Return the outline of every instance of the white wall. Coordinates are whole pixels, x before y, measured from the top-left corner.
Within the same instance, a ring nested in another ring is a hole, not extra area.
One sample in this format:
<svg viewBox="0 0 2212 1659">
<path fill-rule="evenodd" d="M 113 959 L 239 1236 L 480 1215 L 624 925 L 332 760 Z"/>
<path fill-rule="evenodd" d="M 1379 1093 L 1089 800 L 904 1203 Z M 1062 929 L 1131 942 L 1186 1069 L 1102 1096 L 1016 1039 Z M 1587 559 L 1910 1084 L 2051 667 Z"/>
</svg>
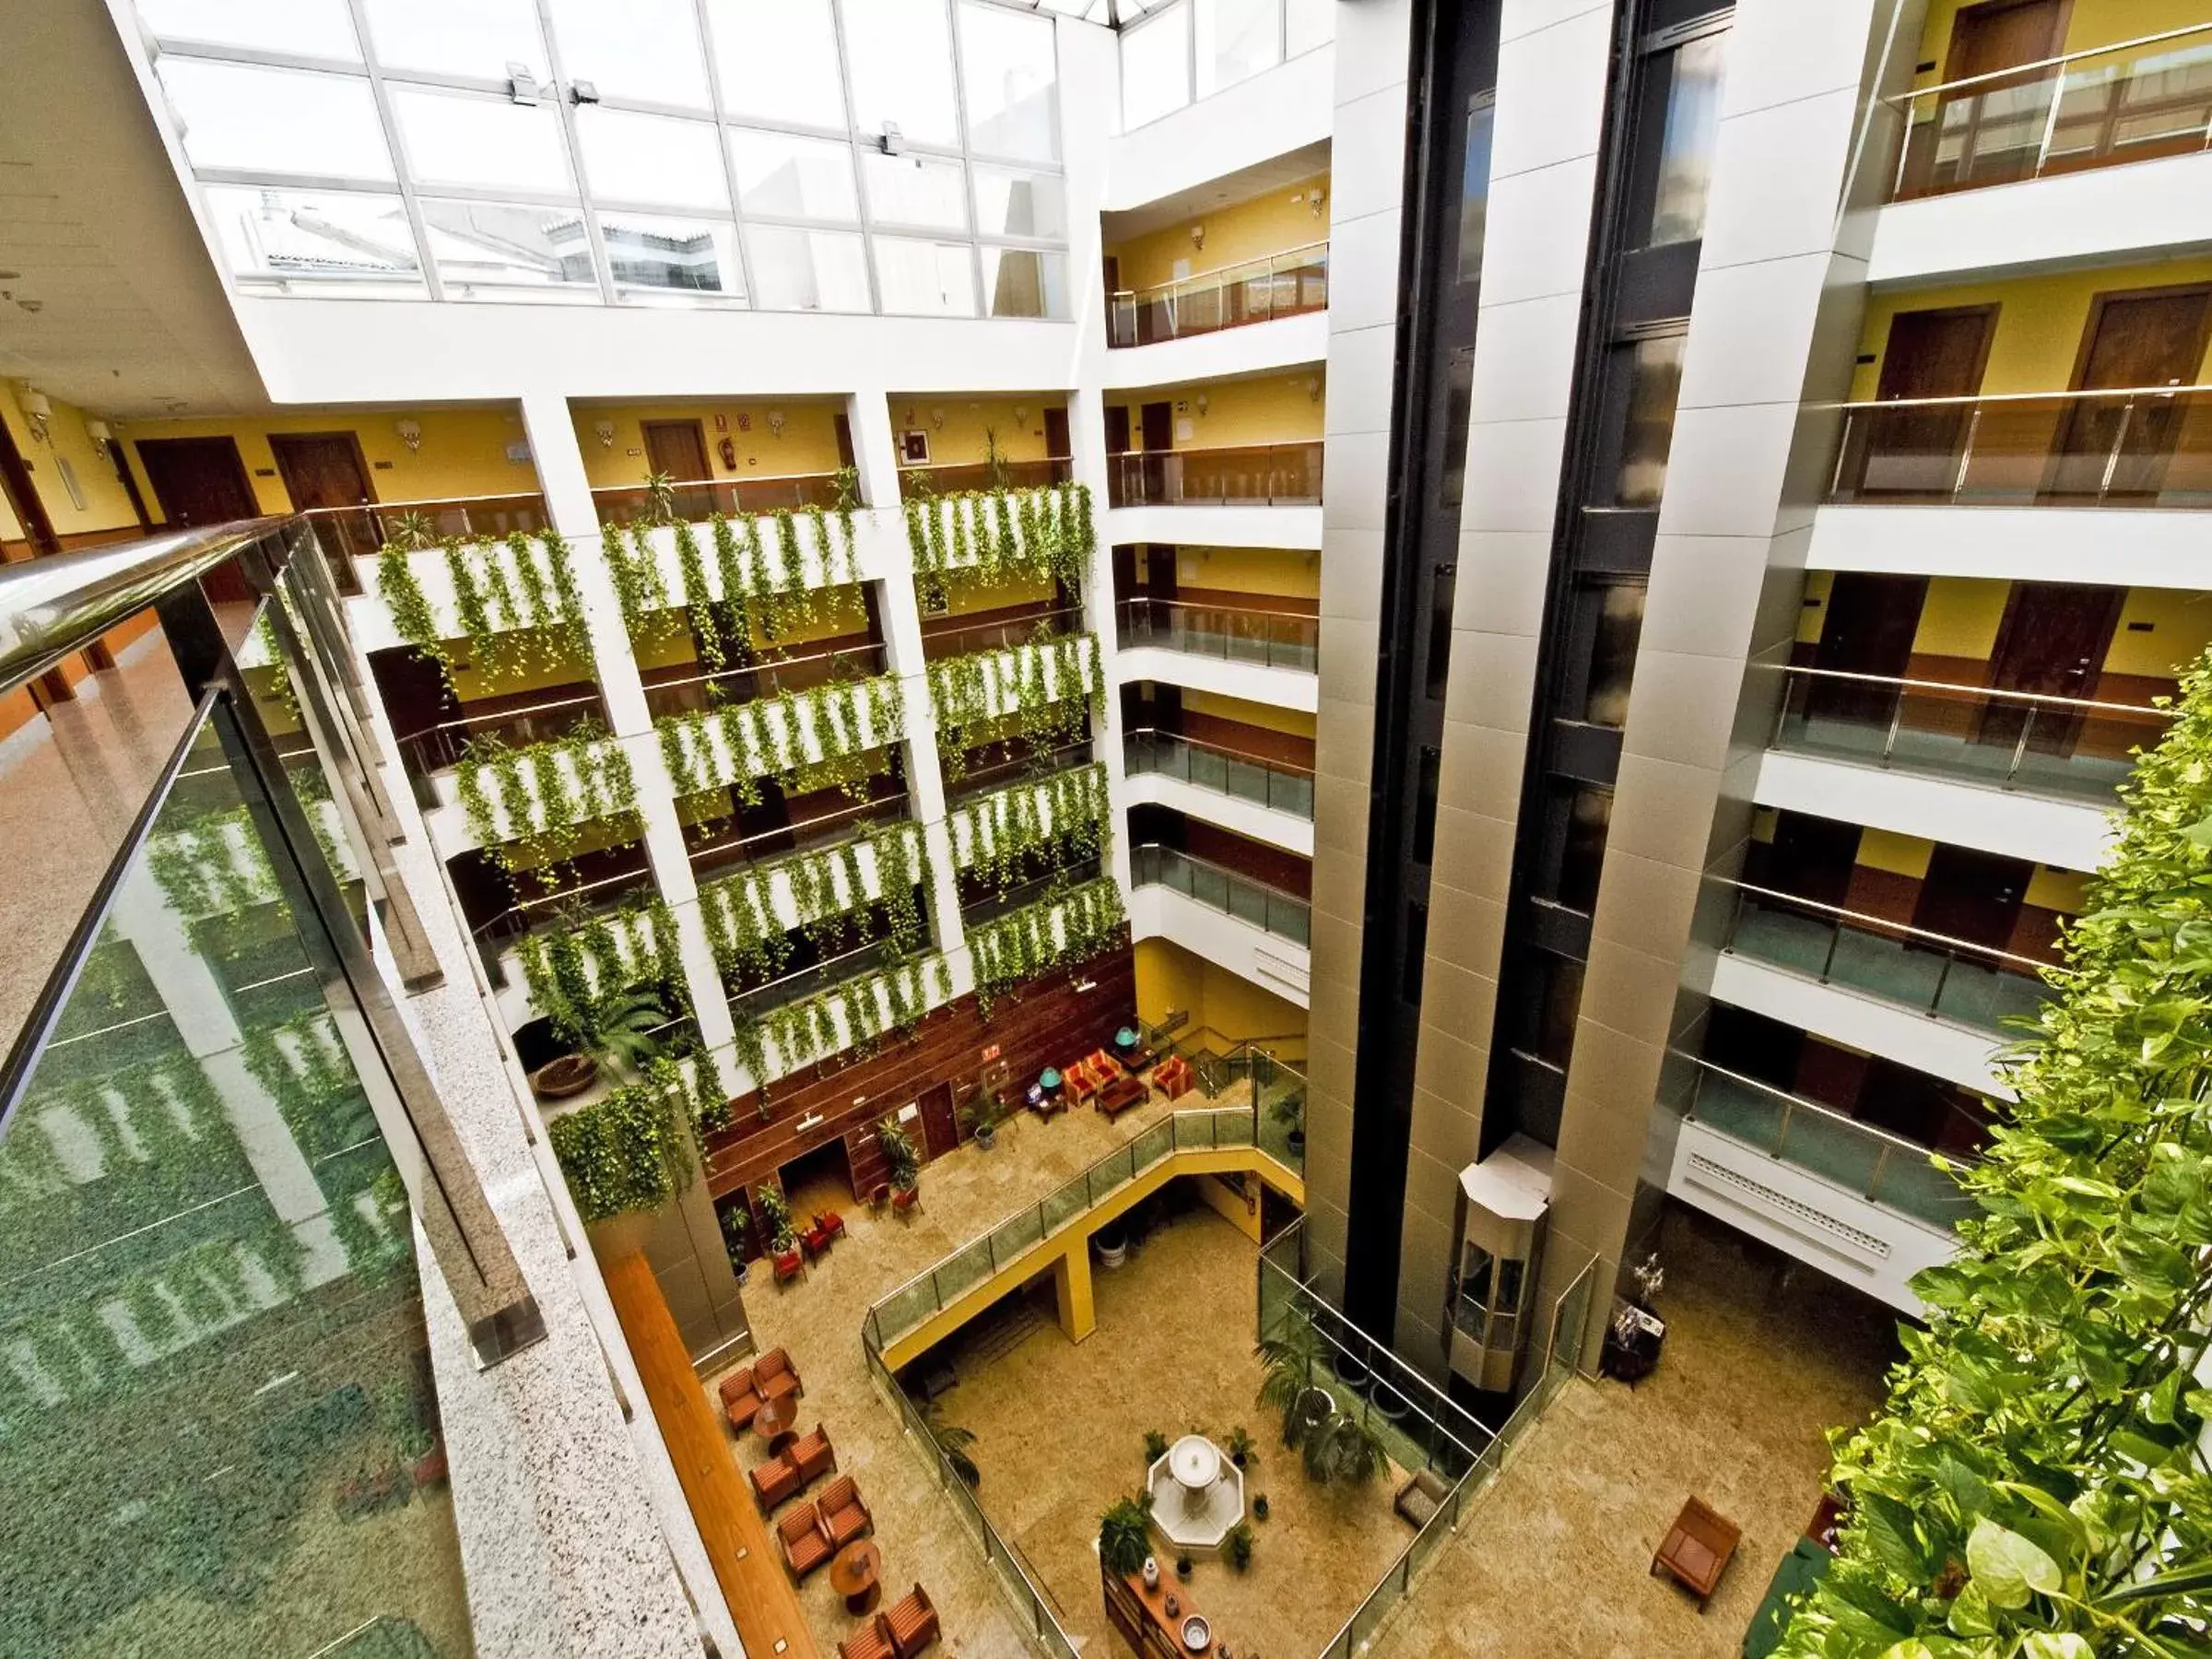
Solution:
<svg viewBox="0 0 2212 1659">
<path fill-rule="evenodd" d="M 1115 662 L 1122 683 L 1147 681 L 1174 685 L 1307 712 L 1317 710 L 1318 682 L 1315 674 L 1287 668 L 1269 667 L 1217 657 L 1150 647 L 1120 650 Z"/>
<path fill-rule="evenodd" d="M 1310 949 L 1203 904 L 1178 891 L 1159 886 L 1141 886 L 1131 894 L 1129 912 L 1133 938 L 1164 937 L 1304 1008 L 1309 1004 Z"/>
<path fill-rule="evenodd" d="M 1179 385 L 1207 379 L 1275 372 L 1310 363 L 1318 373 L 1327 350 L 1327 317 L 1324 310 L 1149 345 L 1112 349 L 1104 355 L 1100 373 L 1105 389 Z"/>
<path fill-rule="evenodd" d="M 2041 507 L 1831 504 L 1816 510 L 1809 533 L 1777 542 L 1775 564 L 1804 569 L 2202 589 L 2212 572 L 2206 557 L 2212 535 L 2212 515 L 2184 511 Z"/>
<path fill-rule="evenodd" d="M 1330 138 L 1335 47 L 1323 46 L 1112 139 L 1110 147 L 1104 211 L 1131 209 Z M 1120 126 L 1118 107 L 1112 126 Z"/>
<path fill-rule="evenodd" d="M 1322 548 L 1324 508 L 1318 506 L 1225 505 L 1140 506 L 1110 509 L 1103 521 L 1101 538 L 1122 545 L 1143 544 L 1306 550 Z M 1334 493 L 1324 478 L 1324 497 Z"/>
<path fill-rule="evenodd" d="M 2098 868 L 2113 842 L 2110 806 L 2097 806 L 1918 774 L 1771 750 L 1760 756 L 1753 795 L 1758 804 L 2083 871 Z"/>
</svg>

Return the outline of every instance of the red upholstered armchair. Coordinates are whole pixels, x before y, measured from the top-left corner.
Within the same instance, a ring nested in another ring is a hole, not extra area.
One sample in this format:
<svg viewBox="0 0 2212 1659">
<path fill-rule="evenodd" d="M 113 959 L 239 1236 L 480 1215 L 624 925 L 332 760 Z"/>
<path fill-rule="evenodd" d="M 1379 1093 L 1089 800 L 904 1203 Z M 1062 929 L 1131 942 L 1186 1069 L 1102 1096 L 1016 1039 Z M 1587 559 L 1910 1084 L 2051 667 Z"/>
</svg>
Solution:
<svg viewBox="0 0 2212 1659">
<path fill-rule="evenodd" d="M 834 1472 L 836 1468 L 834 1451 L 822 1425 L 818 1423 L 815 1430 L 788 1447 L 784 1453 L 797 1472 L 802 1483 L 810 1483 L 823 1475 Z"/>
<path fill-rule="evenodd" d="M 840 1549 L 866 1534 L 872 1528 L 872 1515 L 858 1493 L 856 1483 L 850 1475 L 841 1476 L 824 1488 L 817 1503 L 817 1511 L 833 1549 Z"/>
<path fill-rule="evenodd" d="M 756 1368 L 747 1366 L 726 1376 L 719 1386 L 719 1395 L 725 1417 L 733 1429 L 741 1432 L 749 1426 L 762 1404 L 762 1397 L 756 1385 Z"/>
<path fill-rule="evenodd" d="M 778 1522 L 776 1531 L 788 1570 L 796 1583 L 831 1559 L 834 1552 L 828 1535 L 822 1531 L 815 1506 L 810 1504 L 793 1509 Z"/>
</svg>

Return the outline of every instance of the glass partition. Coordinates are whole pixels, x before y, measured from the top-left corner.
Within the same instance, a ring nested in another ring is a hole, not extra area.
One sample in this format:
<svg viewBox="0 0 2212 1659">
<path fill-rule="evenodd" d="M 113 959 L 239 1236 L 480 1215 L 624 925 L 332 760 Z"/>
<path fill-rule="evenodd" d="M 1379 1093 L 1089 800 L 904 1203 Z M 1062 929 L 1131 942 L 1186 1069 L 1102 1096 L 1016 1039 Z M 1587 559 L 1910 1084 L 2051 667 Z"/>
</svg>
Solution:
<svg viewBox="0 0 2212 1659">
<path fill-rule="evenodd" d="M 1311 909 L 1308 900 L 1265 885 L 1250 877 L 1198 859 L 1171 847 L 1149 843 L 1132 848 L 1132 882 L 1138 887 L 1159 885 L 1188 896 L 1201 903 L 1301 946 L 1310 944 Z"/>
</svg>

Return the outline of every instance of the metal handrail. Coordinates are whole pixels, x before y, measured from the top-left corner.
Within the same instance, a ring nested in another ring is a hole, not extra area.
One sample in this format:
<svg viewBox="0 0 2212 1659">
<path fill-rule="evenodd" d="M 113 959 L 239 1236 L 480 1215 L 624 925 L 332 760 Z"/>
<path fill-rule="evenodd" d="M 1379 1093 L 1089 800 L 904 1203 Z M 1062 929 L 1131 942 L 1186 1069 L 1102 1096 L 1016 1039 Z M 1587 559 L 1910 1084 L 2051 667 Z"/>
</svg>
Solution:
<svg viewBox="0 0 2212 1659">
<path fill-rule="evenodd" d="M 1168 739 L 1266 769 L 1291 772 L 1309 777 L 1314 776 L 1314 769 L 1286 760 L 1255 755 L 1182 733 L 1151 726 L 1124 728 L 1125 741 L 1147 737 Z"/>
<path fill-rule="evenodd" d="M 2016 966 L 2035 977 L 2061 966 L 1955 937 L 1730 877 L 1709 874 L 1703 878 L 1751 895 L 1820 912 L 1841 923 L 1850 923 L 1864 930 L 1902 935 L 1953 950 L 1966 952 Z"/>
<path fill-rule="evenodd" d="M 650 865 L 645 865 L 636 870 L 584 883 L 542 897 L 517 900 L 470 930 L 472 938 L 484 944 L 488 931 L 514 917 L 526 917 L 534 911 L 562 908 L 587 894 L 623 884 L 634 891 L 641 877 L 651 879 Z M 585 910 L 592 910 L 595 901 L 586 900 Z"/>
<path fill-rule="evenodd" d="M 1894 1147 L 1925 1156 L 1936 1150 L 1924 1144 L 1853 1117 L 1836 1108 L 1723 1066 L 1695 1053 L 1669 1044 L 1668 1053 L 1711 1073 L 1771 1096 L 1791 1108 L 1806 1110 Z M 1962 1164 L 1982 1162 L 1979 1153 L 1946 1153 L 1942 1156 Z"/>
<path fill-rule="evenodd" d="M 1310 906 L 1311 900 L 1288 891 L 1262 878 L 1189 853 L 1184 850 L 1159 842 L 1147 841 L 1132 844 L 1132 853 L 1149 851 L 1171 853 L 1187 864 L 1214 872 L 1260 889 L 1274 896 L 1302 906 Z"/>
<path fill-rule="evenodd" d="M 2212 384 L 2197 383 L 2183 385 L 2179 383 L 2152 386 L 2079 388 L 2016 393 L 1952 394 L 1940 396 L 1884 398 L 1842 401 L 1831 406 L 1843 412 L 1868 411 L 1876 412 L 1923 407 L 1960 407 L 1990 404 L 2140 397 L 2178 397 L 2194 394 L 2212 394 Z"/>
<path fill-rule="evenodd" d="M 2004 700 L 2031 704 L 2120 714 L 2136 714 L 2171 719 L 2174 711 L 2149 706 L 2120 703 L 1961 683 L 1867 674 L 1789 664 L 1762 664 L 1754 665 L 1786 674 L 1915 690 L 1954 693 L 1977 699 Z"/>
<path fill-rule="evenodd" d="M 297 516 L 311 519 L 359 512 L 365 510 L 380 512 L 400 512 L 419 508 L 449 508 L 484 502 L 543 499 L 543 489 L 455 495 L 439 498 L 424 498 L 397 500 L 371 500 L 354 503 L 320 506 L 300 510 Z M 418 551 L 435 551 L 435 547 L 424 547 Z"/>
<path fill-rule="evenodd" d="M 1246 260 L 1229 263 L 1163 282 L 1135 288 L 1112 289 L 1111 297 L 1114 299 L 1135 298 L 1206 281 L 1257 266 L 1265 266 L 1272 273 L 1275 262 L 1318 250 L 1327 250 L 1330 241 L 1324 238 L 1265 255 L 1258 255 Z"/>
<path fill-rule="evenodd" d="M 200 528 L 188 528 L 73 553 L 42 558 L 0 568 L 0 689 L 11 689 L 52 667 L 159 598 L 297 520 L 299 515 L 275 515 Z"/>
<path fill-rule="evenodd" d="M 795 474 L 747 474 L 719 477 L 690 478 L 666 480 L 665 488 L 678 490 L 796 481 L 837 477 L 843 468 L 809 471 Z M 631 483 L 594 486 L 589 490 L 593 496 L 649 490 L 655 487 L 645 479 Z"/>
<path fill-rule="evenodd" d="M 866 644 L 838 647 L 810 653 L 757 656 L 750 663 L 680 678 L 643 681 L 643 688 L 649 700 L 655 691 L 674 690 L 747 675 L 765 676 L 811 664 L 857 657 L 871 657 L 880 664 L 888 649 L 884 641 L 871 639 Z M 879 665 L 868 677 L 874 677 L 886 670 Z"/>
<path fill-rule="evenodd" d="M 486 712 L 472 715 L 465 713 L 452 719 L 437 721 L 405 734 L 395 734 L 394 741 L 400 745 L 414 743 L 437 733 L 463 729 L 519 717 L 586 705 L 604 707 L 604 700 L 595 688 L 591 695 L 564 698 L 507 709 Z"/>
<path fill-rule="evenodd" d="M 1154 606 L 1193 611 L 1208 611 L 1265 618 L 1285 618 L 1306 622 L 1319 622 L 1319 612 L 1282 611 L 1268 609 L 1241 609 L 1226 604 L 1211 601 L 1192 601 L 1140 594 L 1116 599 L 1117 606 Z M 1269 594 L 1261 596 L 1278 598 L 1290 596 Z"/>
<path fill-rule="evenodd" d="M 2092 57 L 2103 56 L 2212 31 L 2212 23 L 2184 27 L 2049 57 L 1884 97 L 1884 102 L 1905 107 L 1920 99 L 1952 92 L 1959 88 L 2004 80 L 2016 82 L 2038 70 L 2053 68 Z"/>
<path fill-rule="evenodd" d="M 1235 453 L 1252 453 L 1303 448 L 1322 449 L 1325 441 L 1322 436 L 1312 439 L 1290 439 L 1250 443 L 1174 447 L 1160 449 L 1133 448 L 1114 453 L 1108 457 L 1110 462 L 1125 458 L 1206 455 Z"/>
<path fill-rule="evenodd" d="M 753 843 L 786 837 L 797 841 L 820 829 L 869 820 L 866 816 L 895 806 L 903 809 L 910 803 L 910 792 L 902 789 L 894 794 L 846 805 L 819 815 L 725 841 L 703 842 L 688 849 L 697 871 L 700 857 L 750 847 Z M 709 885 L 735 875 L 756 861 L 748 852 L 742 859 L 698 873 L 699 885 Z M 820 851 L 818 844 L 790 849 L 794 851 Z M 782 851 L 772 856 L 784 856 Z"/>
</svg>

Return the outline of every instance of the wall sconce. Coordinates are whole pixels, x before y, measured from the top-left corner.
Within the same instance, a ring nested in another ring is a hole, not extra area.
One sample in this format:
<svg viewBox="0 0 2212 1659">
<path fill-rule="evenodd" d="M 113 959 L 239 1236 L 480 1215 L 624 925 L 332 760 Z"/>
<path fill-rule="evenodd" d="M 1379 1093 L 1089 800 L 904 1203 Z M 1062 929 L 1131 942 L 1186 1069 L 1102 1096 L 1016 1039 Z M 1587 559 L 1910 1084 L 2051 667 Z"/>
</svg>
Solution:
<svg viewBox="0 0 2212 1659">
<path fill-rule="evenodd" d="M 1310 402 L 1319 402 L 1322 395 L 1324 382 L 1320 375 L 1310 375 L 1304 382 Z"/>
<path fill-rule="evenodd" d="M 1328 194 L 1324 188 L 1317 187 L 1310 193 L 1310 209 L 1313 217 L 1317 218 L 1322 217 Z"/>
<path fill-rule="evenodd" d="M 593 429 L 603 448 L 613 449 L 616 439 L 616 427 L 613 421 L 606 419 L 595 421 Z"/>
<path fill-rule="evenodd" d="M 49 427 L 52 411 L 51 402 L 45 394 L 25 386 L 18 396 L 18 405 L 25 418 L 31 436 L 35 441 L 42 444 L 50 442 Z"/>
<path fill-rule="evenodd" d="M 112 432 L 108 423 L 103 420 L 88 418 L 84 423 L 87 436 L 96 448 L 104 450 L 112 441 Z"/>
<path fill-rule="evenodd" d="M 1025 406 L 1017 404 L 1013 406 L 1012 411 L 1015 425 L 1018 429 L 1025 427 L 1028 411 Z"/>
<path fill-rule="evenodd" d="M 779 408 L 771 408 L 767 412 L 766 420 L 772 436 L 780 441 L 782 436 L 787 423 L 784 412 Z"/>
<path fill-rule="evenodd" d="M 394 422 L 394 430 L 411 454 L 419 453 L 423 434 L 420 423 L 412 418 L 404 418 Z"/>
<path fill-rule="evenodd" d="M 941 432 L 945 426 L 947 417 L 947 411 L 942 406 L 933 407 L 930 411 L 930 418 L 934 429 Z"/>
<path fill-rule="evenodd" d="M 1194 402 L 1196 412 L 1201 418 L 1206 417 L 1210 405 L 1210 395 L 1202 390 L 1196 396 Z"/>
<path fill-rule="evenodd" d="M 1194 249 L 1202 251 L 1205 245 L 1206 232 L 1205 226 L 1201 223 L 1193 225 L 1190 229 L 1190 236 Z"/>
</svg>

